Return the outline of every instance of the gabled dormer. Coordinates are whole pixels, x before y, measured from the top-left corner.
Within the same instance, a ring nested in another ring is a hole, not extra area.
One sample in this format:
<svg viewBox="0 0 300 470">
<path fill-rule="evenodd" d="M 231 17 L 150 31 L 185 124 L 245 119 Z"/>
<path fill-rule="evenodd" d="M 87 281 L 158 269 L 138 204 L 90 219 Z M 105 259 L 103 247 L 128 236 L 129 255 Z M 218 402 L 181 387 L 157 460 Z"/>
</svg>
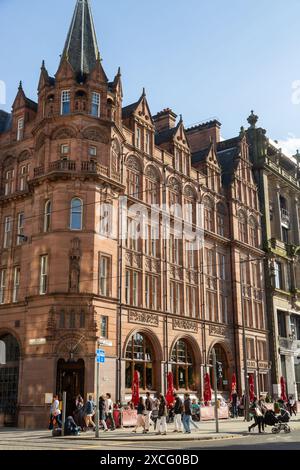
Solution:
<svg viewBox="0 0 300 470">
<path fill-rule="evenodd" d="M 26 130 L 26 124 L 34 120 L 36 116 L 38 107 L 37 103 L 36 103 L 28 98 L 26 96 L 23 89 L 22 82 L 20 82 L 17 94 L 12 107 L 12 124 L 11 131 L 13 135 L 12 140 L 20 141 L 24 139 Z"/>
<path fill-rule="evenodd" d="M 216 146 L 212 140 L 208 147 L 192 154 L 192 166 L 198 170 L 206 176 L 206 187 L 218 193 L 221 191 L 221 184 L 222 186 L 221 176 L 222 170 L 218 159 L 216 150 Z"/>
<path fill-rule="evenodd" d="M 147 103 L 145 88 L 139 100 L 135 103 L 122 109 L 122 116 L 124 125 L 130 129 L 133 133 L 133 146 L 137 149 L 149 155 L 153 155 L 154 143 L 154 124 L 148 102 Z"/>
</svg>

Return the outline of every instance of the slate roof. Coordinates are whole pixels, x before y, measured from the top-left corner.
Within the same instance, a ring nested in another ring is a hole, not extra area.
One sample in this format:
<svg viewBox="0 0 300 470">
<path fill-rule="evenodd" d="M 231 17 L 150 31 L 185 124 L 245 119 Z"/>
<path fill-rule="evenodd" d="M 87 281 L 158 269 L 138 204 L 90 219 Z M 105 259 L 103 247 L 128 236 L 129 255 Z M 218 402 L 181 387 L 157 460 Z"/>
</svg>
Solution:
<svg viewBox="0 0 300 470">
<path fill-rule="evenodd" d="M 139 101 L 136 102 L 127 106 L 122 109 L 122 115 L 123 119 L 125 119 L 131 116 L 136 109 L 139 103 Z"/>
<path fill-rule="evenodd" d="M 7 131 L 11 128 L 12 116 L 12 115 L 2 110 L 0 110 L 0 133 L 3 133 Z"/>
<path fill-rule="evenodd" d="M 210 150 L 210 146 L 206 148 L 199 151 L 193 153 L 192 156 L 192 164 L 197 164 L 202 162 L 205 161 L 206 157 L 207 157 Z"/>
<path fill-rule="evenodd" d="M 217 147 L 217 157 L 220 165 L 222 169 L 222 180 L 224 185 L 227 186 L 231 185 L 233 175 L 237 167 L 238 163 L 238 159 L 240 152 L 240 150 L 238 146 L 239 138 L 234 138 L 236 139 L 231 139 L 227 141 L 220 142 Z"/>
<path fill-rule="evenodd" d="M 156 145 L 160 145 L 164 143 L 169 142 L 172 140 L 178 129 L 178 126 L 176 126 L 176 127 L 164 130 L 155 134 L 155 143 Z"/>
<path fill-rule="evenodd" d="M 62 59 L 67 58 L 73 69 L 76 74 L 81 75 L 89 74 L 95 67 L 99 54 L 99 50 L 89 0 L 77 0 L 77 2 L 63 52 Z"/>
</svg>

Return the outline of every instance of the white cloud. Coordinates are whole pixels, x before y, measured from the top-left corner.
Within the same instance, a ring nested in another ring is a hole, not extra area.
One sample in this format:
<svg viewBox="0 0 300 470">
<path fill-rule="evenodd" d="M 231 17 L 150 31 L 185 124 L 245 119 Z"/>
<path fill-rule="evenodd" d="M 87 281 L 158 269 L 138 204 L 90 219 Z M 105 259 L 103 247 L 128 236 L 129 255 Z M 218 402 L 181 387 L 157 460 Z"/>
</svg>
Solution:
<svg viewBox="0 0 300 470">
<path fill-rule="evenodd" d="M 295 155 L 298 149 L 300 152 L 300 138 L 298 138 L 294 135 L 293 134 L 289 134 L 288 138 L 285 140 L 278 141 L 278 145 L 282 150 L 284 154 L 291 157 Z"/>
</svg>

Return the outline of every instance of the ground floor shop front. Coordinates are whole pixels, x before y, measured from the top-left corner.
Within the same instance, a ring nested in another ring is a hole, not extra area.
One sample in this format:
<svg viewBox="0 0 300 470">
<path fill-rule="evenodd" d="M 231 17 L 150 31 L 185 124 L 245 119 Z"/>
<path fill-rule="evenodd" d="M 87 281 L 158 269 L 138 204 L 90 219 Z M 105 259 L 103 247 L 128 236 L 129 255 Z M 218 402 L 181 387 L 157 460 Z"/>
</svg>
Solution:
<svg viewBox="0 0 300 470">
<path fill-rule="evenodd" d="M 59 333 L 48 339 L 41 334 L 33 341 L 19 335 L 17 331 L 4 328 L 0 330 L 0 339 L 6 343 L 7 357 L 6 364 L 0 366 L 0 426 L 19 426 L 23 428 L 42 428 L 48 425 L 50 403 L 54 393 L 62 396 L 62 392 L 67 392 L 67 414 L 71 414 L 74 409 L 76 396 L 80 394 L 86 400 L 89 394 L 95 395 L 96 381 L 95 353 L 99 341 L 106 354 L 106 362 L 100 366 L 100 394 L 110 393 L 115 401 L 126 402 L 130 399 L 134 372 L 138 370 L 140 378 L 140 394 L 149 391 L 153 396 L 157 393 L 166 393 L 168 372 L 173 372 L 175 390 L 182 394 L 187 391 L 193 396 L 202 399 L 204 394 L 204 375 L 210 373 L 212 388 L 214 383 L 211 365 L 211 352 L 214 347 L 221 372 L 218 377 L 218 390 L 225 400 L 229 399 L 233 374 L 237 376 L 237 387 L 240 394 L 244 392 L 244 377 L 241 353 L 237 354 L 234 333 L 230 328 L 183 319 L 167 318 L 128 311 L 122 320 L 118 349 L 118 341 L 108 329 L 108 338 L 103 337 L 77 331 Z M 252 363 L 248 373 L 253 374 L 256 394 L 270 393 L 271 384 L 269 362 L 263 364 L 257 360 Z"/>
</svg>

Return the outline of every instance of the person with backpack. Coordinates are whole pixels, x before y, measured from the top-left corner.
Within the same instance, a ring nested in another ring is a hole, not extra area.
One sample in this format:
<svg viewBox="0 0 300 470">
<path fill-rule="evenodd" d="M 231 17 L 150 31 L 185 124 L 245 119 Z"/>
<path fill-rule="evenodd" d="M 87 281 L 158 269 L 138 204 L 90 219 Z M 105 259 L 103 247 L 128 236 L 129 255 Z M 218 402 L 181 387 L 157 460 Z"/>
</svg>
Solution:
<svg viewBox="0 0 300 470">
<path fill-rule="evenodd" d="M 92 426 L 94 431 L 95 431 L 96 427 L 94 422 L 93 421 L 93 417 L 95 413 L 95 406 L 92 395 L 89 395 L 89 398 L 85 406 L 85 413 L 86 429 L 88 430 L 90 426 Z"/>
<path fill-rule="evenodd" d="M 181 433 L 182 431 L 182 419 L 183 407 L 183 403 L 180 397 L 175 392 L 174 396 L 174 400 L 175 399 L 173 411 L 174 413 L 174 420 L 175 428 L 174 432 L 178 432 Z"/>
<path fill-rule="evenodd" d="M 105 403 L 106 409 L 106 417 L 107 421 L 109 418 L 111 425 L 111 431 L 115 431 L 116 429 L 115 421 L 114 420 L 114 416 L 113 411 L 114 413 L 114 407 L 113 402 L 111 398 L 111 394 L 107 392 L 106 397 Z"/>
<path fill-rule="evenodd" d="M 156 434 L 159 435 L 167 435 L 167 418 L 168 414 L 167 403 L 164 396 L 161 393 L 159 396 L 159 401 L 158 416 L 157 423 L 156 428 L 157 426 L 157 430 Z"/>
<path fill-rule="evenodd" d="M 153 411 L 154 403 L 149 392 L 146 393 L 145 408 L 145 433 L 149 432 L 150 428 L 150 422 L 151 416 Z"/>
</svg>

